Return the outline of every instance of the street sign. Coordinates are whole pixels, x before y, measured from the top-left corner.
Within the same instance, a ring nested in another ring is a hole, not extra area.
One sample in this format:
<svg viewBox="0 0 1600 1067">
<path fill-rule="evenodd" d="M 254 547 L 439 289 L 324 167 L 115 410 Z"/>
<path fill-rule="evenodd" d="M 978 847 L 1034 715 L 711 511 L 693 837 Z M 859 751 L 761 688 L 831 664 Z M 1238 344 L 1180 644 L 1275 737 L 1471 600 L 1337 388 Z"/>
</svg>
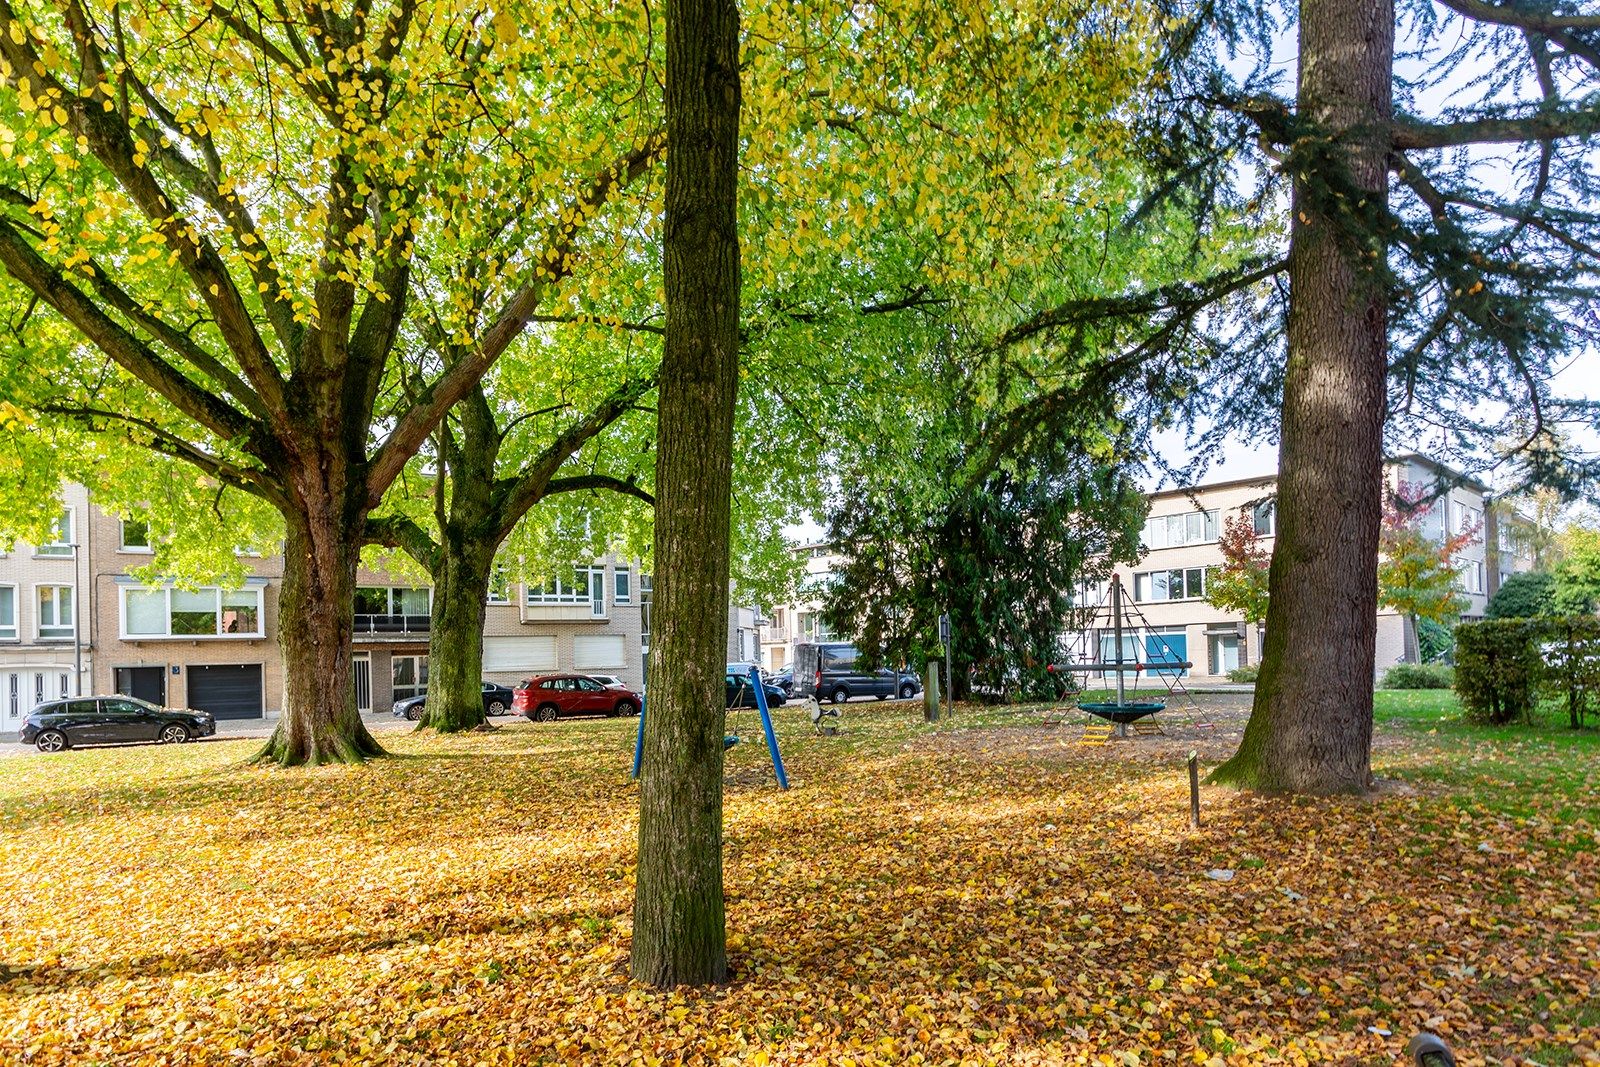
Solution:
<svg viewBox="0 0 1600 1067">
<path fill-rule="evenodd" d="M 948 614 L 942 614 L 939 618 L 939 639 L 942 644 L 949 645 L 951 634 L 951 626 Z"/>
</svg>

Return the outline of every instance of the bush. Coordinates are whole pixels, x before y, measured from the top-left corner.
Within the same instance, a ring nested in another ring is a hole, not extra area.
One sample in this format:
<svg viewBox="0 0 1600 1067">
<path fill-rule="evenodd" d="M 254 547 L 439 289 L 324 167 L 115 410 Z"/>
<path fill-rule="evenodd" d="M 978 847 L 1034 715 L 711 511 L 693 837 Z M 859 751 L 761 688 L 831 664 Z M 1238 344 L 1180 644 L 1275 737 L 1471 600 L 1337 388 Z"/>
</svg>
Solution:
<svg viewBox="0 0 1600 1067">
<path fill-rule="evenodd" d="M 1388 689 L 1449 689 L 1455 686 L 1455 671 L 1450 666 L 1438 664 L 1398 664 L 1387 669 L 1383 677 L 1382 687 Z"/>
<path fill-rule="evenodd" d="M 1582 726 L 1587 713 L 1600 701 L 1600 620 L 1590 615 L 1537 619 L 1512 619 L 1463 624 L 1456 629 L 1457 657 L 1455 685 L 1469 720 L 1500 725 L 1520 718 L 1527 721 L 1540 698 L 1561 704 L 1573 729 Z"/>
<path fill-rule="evenodd" d="M 1552 574 L 1534 571 L 1510 575 L 1500 586 L 1487 603 L 1486 619 L 1518 619 L 1544 617 L 1553 614 L 1556 580 Z"/>
<path fill-rule="evenodd" d="M 1416 627 L 1419 658 L 1423 664 L 1452 663 L 1455 646 L 1453 631 L 1450 627 L 1430 619 L 1423 618 L 1416 620 Z M 1449 688 L 1448 683 L 1442 688 Z"/>
<path fill-rule="evenodd" d="M 1231 682 L 1240 683 L 1256 683 L 1260 666 L 1252 664 L 1238 667 L 1228 671 L 1227 676 Z"/>
</svg>

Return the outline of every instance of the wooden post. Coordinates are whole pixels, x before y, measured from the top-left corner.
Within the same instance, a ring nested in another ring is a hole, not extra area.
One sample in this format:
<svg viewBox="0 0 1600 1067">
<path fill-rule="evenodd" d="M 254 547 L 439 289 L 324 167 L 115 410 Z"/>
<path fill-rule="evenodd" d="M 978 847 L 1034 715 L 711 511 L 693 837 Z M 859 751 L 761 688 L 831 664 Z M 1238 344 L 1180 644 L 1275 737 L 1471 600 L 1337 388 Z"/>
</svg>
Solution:
<svg viewBox="0 0 1600 1067">
<path fill-rule="evenodd" d="M 1199 787 L 1198 758 L 1196 752 L 1191 751 L 1188 758 L 1188 768 L 1190 792 L 1190 823 L 1191 829 L 1198 829 L 1200 824 Z"/>
<path fill-rule="evenodd" d="M 925 668 L 924 712 L 926 722 L 937 722 L 939 718 L 940 692 L 939 683 L 939 666 L 937 661 L 929 660 Z"/>
</svg>

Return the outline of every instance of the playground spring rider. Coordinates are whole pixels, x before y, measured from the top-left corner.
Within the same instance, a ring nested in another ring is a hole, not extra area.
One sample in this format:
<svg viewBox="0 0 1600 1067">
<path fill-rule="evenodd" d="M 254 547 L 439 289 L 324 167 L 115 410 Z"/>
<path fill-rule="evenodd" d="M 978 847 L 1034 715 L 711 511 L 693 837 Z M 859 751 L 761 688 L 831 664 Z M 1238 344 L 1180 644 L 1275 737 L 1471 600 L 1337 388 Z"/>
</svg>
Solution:
<svg viewBox="0 0 1600 1067">
<path fill-rule="evenodd" d="M 786 791 L 789 787 L 766 699 L 765 690 L 757 667 L 752 666 L 749 671 L 751 685 L 762 724 L 766 745 L 773 764 L 776 779 L 781 789 Z M 642 765 L 646 707 L 646 702 L 642 697 L 631 778 L 636 780 L 640 774 Z M 739 743 L 741 739 L 736 729 L 724 737 L 724 750 L 728 749 Z"/>
</svg>

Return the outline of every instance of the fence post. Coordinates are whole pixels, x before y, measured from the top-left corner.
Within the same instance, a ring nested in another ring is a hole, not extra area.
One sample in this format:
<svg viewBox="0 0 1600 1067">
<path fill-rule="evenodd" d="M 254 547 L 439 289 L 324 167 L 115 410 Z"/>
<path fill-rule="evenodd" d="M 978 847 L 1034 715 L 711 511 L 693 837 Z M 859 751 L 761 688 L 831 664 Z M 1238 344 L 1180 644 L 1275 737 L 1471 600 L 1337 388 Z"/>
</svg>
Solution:
<svg viewBox="0 0 1600 1067">
<path fill-rule="evenodd" d="M 940 692 L 939 683 L 939 666 L 937 661 L 929 660 L 925 666 L 924 713 L 925 721 L 932 722 L 937 722 L 939 718 Z"/>
</svg>

